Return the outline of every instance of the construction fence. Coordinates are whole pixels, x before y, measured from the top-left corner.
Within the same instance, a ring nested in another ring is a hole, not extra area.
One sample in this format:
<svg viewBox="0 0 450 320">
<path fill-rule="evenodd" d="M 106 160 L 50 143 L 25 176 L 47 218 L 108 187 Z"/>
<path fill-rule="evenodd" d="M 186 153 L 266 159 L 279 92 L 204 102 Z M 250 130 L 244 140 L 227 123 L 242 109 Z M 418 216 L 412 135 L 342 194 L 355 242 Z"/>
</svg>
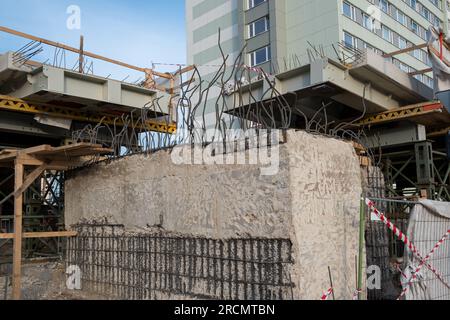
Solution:
<svg viewBox="0 0 450 320">
<path fill-rule="evenodd" d="M 421 201 L 413 201 L 390 199 L 372 199 L 371 204 L 366 209 L 366 244 L 367 266 L 378 266 L 381 271 L 381 288 L 368 288 L 368 300 L 393 300 L 397 299 L 416 300 L 450 300 L 450 294 L 450 208 L 448 203 L 425 200 Z M 382 218 L 373 212 L 377 211 L 382 213 Z"/>
</svg>

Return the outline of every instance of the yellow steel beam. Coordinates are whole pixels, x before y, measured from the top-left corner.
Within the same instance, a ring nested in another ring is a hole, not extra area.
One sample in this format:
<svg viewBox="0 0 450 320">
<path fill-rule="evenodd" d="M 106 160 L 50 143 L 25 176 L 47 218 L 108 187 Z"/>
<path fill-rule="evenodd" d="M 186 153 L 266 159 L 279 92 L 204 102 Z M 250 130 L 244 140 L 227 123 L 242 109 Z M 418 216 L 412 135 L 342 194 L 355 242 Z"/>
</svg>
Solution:
<svg viewBox="0 0 450 320">
<path fill-rule="evenodd" d="M 420 116 L 432 113 L 438 113 L 443 112 L 444 106 L 438 101 L 433 101 L 431 102 L 423 103 L 399 108 L 374 115 L 371 115 L 360 121 L 355 124 L 358 126 L 363 126 L 380 124 L 394 121 L 409 118 Z"/>
<path fill-rule="evenodd" d="M 123 120 L 119 117 L 115 115 L 99 114 L 88 114 L 73 108 L 62 107 L 58 106 L 29 103 L 21 99 L 0 95 L 0 110 L 10 111 L 23 113 L 43 115 L 52 116 L 58 118 L 94 123 L 96 124 L 101 123 L 107 125 L 114 125 L 120 127 L 125 125 Z M 152 120 L 148 120 L 141 124 L 135 125 L 135 128 L 143 131 L 147 131 L 172 134 L 176 132 L 177 128 L 176 123 L 168 123 Z"/>
</svg>

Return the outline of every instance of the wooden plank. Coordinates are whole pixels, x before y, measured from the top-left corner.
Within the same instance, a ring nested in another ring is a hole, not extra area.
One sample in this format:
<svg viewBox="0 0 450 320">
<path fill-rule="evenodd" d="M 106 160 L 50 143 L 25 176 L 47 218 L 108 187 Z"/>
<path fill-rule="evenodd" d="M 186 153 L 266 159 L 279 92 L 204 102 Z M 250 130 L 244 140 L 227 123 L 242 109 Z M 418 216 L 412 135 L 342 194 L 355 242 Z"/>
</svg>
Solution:
<svg viewBox="0 0 450 320">
<path fill-rule="evenodd" d="M 45 38 L 36 37 L 29 34 L 23 33 L 15 30 L 0 26 L 0 31 L 24 38 L 34 41 L 43 43 L 44 44 L 59 48 L 75 53 L 79 54 L 81 53 L 79 49 L 56 42 L 44 39 Z M 87 56 L 121 66 L 138 71 L 142 71 L 143 73 L 143 68 L 138 67 L 112 59 L 101 56 L 87 51 L 83 51 L 83 55 Z"/>
<path fill-rule="evenodd" d="M 360 161 L 360 166 L 365 167 L 370 167 L 372 164 L 371 159 L 368 157 L 364 156 L 361 156 L 359 157 Z"/>
<path fill-rule="evenodd" d="M 60 231 L 58 232 L 35 232 L 25 233 L 23 234 L 24 238 L 54 238 L 69 237 L 73 237 L 77 236 L 78 233 L 75 231 Z"/>
<path fill-rule="evenodd" d="M 14 220 L 13 262 L 12 293 L 12 298 L 15 300 L 20 300 L 21 296 L 21 290 L 22 248 L 22 215 L 23 197 L 22 193 L 15 197 L 14 206 L 14 211 L 15 215 Z M 15 167 L 15 190 L 19 190 L 22 186 L 23 182 L 24 166 L 20 162 L 16 162 Z"/>
<path fill-rule="evenodd" d="M 45 39 L 21 32 L 8 28 L 0 26 L 0 31 L 31 40 L 55 47 L 63 49 L 77 54 L 81 54 L 95 59 L 101 60 L 127 68 L 141 72 L 145 72 L 146 69 L 116 60 L 105 57 L 91 52 L 85 51 L 80 51 L 80 49 L 69 46 L 56 42 Z M 156 72 L 152 72 L 156 75 L 163 78 L 170 79 L 173 77 L 167 74 Z"/>
<path fill-rule="evenodd" d="M 41 166 L 47 163 L 49 170 L 66 170 L 71 167 L 78 167 L 83 165 L 87 161 L 78 159 L 84 156 L 107 154 L 114 152 L 109 148 L 105 148 L 101 145 L 97 144 L 83 143 L 78 143 L 76 144 L 68 145 L 54 148 L 48 145 L 44 145 L 26 149 L 20 151 L 16 154 L 5 154 L 4 156 L 0 156 L 0 163 L 4 163 L 12 165 L 15 159 L 20 161 L 23 165 L 34 166 Z"/>
<path fill-rule="evenodd" d="M 76 150 L 72 152 L 70 152 L 69 156 L 72 157 L 80 157 L 94 155 L 99 155 L 112 153 L 114 152 L 113 149 L 107 148 L 89 148 L 91 149 L 80 150 L 78 151 Z"/>
<path fill-rule="evenodd" d="M 354 141 L 352 141 L 352 144 L 354 148 L 357 152 L 362 152 L 366 151 L 366 148 L 361 144 Z"/>
<path fill-rule="evenodd" d="M 58 231 L 56 232 L 27 232 L 22 234 L 22 238 L 28 238 L 26 239 L 32 238 L 36 239 L 37 238 L 58 238 L 69 237 L 73 237 L 77 236 L 77 232 L 75 231 Z M 14 233 L 0 233 L 0 239 L 5 240 L 10 239 L 14 239 Z"/>
<path fill-rule="evenodd" d="M 103 146 L 101 145 L 85 143 L 76 143 L 78 144 L 74 144 L 63 146 L 57 147 L 46 150 L 39 151 L 30 153 L 32 154 L 39 157 L 46 156 L 55 156 L 61 154 L 70 154 L 70 152 L 76 151 L 81 149 L 85 149 L 100 148 Z"/>
<path fill-rule="evenodd" d="M 42 173 L 46 170 L 46 165 L 44 164 L 34 170 L 28 175 L 22 185 L 19 189 L 15 191 L 14 196 L 16 197 L 20 194 L 22 194 L 34 183 L 36 179 L 40 177 Z"/>
<path fill-rule="evenodd" d="M 30 147 L 32 148 L 23 149 L 19 151 L 19 155 L 32 155 L 39 152 L 43 152 L 52 150 L 52 146 L 48 145 L 38 145 L 40 146 Z"/>
<path fill-rule="evenodd" d="M 8 200 L 13 197 L 16 197 L 24 193 L 31 185 L 46 169 L 46 165 L 43 165 L 38 168 L 34 170 L 31 174 L 27 176 L 26 180 L 23 183 L 21 187 L 17 190 L 10 194 L 0 201 L 0 205 L 7 201 Z"/>
<path fill-rule="evenodd" d="M 10 153 L 14 153 L 18 151 L 17 149 L 4 149 L 0 151 L 0 155 L 8 154 Z"/>
<path fill-rule="evenodd" d="M 407 53 L 414 50 L 419 49 L 421 49 L 427 47 L 428 45 L 429 44 L 425 43 L 420 45 L 416 45 L 403 49 L 399 50 L 389 53 L 383 55 L 384 58 L 387 58 L 395 56 L 400 54 Z"/>
<path fill-rule="evenodd" d="M 78 167 L 83 166 L 86 164 L 87 160 L 83 159 L 76 159 L 74 160 L 52 160 L 48 165 L 49 170 L 57 170 L 56 167 L 59 167 L 61 171 L 67 170 L 70 168 Z"/>
<path fill-rule="evenodd" d="M 413 76 L 426 73 L 432 72 L 434 70 L 431 68 L 427 68 L 427 69 L 415 71 L 414 72 L 410 72 L 409 75 Z"/>
<path fill-rule="evenodd" d="M 76 150 L 81 148 L 98 147 L 102 147 L 102 145 L 96 144 L 92 144 L 84 142 L 80 142 L 82 143 L 78 143 L 52 148 L 51 152 L 54 153 L 63 152 L 72 150 Z"/>
<path fill-rule="evenodd" d="M 189 72 L 195 69 L 195 66 L 193 65 L 189 65 L 191 66 L 187 66 L 181 69 L 176 71 L 175 74 L 175 75 L 182 74 Z"/>
<path fill-rule="evenodd" d="M 427 137 L 430 138 L 432 138 L 442 136 L 449 134 L 450 131 L 450 127 L 448 127 L 446 128 L 441 130 L 428 133 L 427 132 Z"/>
<path fill-rule="evenodd" d="M 8 152 L 10 153 L 5 153 L 1 155 L 0 156 L 0 162 L 10 162 L 14 160 L 17 155 L 17 152 Z"/>
<path fill-rule="evenodd" d="M 16 159 L 19 161 L 24 165 L 29 166 L 40 166 L 44 164 L 45 163 L 41 160 L 29 155 L 25 154 L 21 154 L 17 155 Z"/>
</svg>

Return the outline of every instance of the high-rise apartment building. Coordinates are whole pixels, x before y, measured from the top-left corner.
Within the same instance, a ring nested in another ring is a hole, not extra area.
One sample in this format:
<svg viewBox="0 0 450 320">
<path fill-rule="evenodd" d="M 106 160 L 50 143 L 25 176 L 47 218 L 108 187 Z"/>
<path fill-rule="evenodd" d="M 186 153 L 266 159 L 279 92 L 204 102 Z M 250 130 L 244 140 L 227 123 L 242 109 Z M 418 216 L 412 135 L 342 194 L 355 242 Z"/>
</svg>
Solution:
<svg viewBox="0 0 450 320">
<path fill-rule="evenodd" d="M 355 48 L 373 50 L 380 54 L 394 52 L 411 46 L 423 44 L 427 41 L 427 31 L 430 25 L 441 26 L 448 30 L 448 4 L 443 0 L 186 0 L 186 10 L 188 45 L 188 63 L 199 65 L 207 80 L 209 73 L 214 71 L 214 66 L 222 61 L 217 44 L 219 27 L 221 31 L 221 41 L 224 51 L 230 55 L 229 64 L 237 55 L 246 43 L 245 64 L 249 66 L 258 66 L 271 73 L 285 72 L 294 58 L 297 63 L 308 63 L 307 49 L 312 46 L 321 47 L 330 58 L 337 58 L 336 48 L 339 43 Z M 389 58 L 399 68 L 408 73 L 428 69 L 430 65 L 425 47 Z M 413 75 L 419 80 L 430 86 L 433 85 L 431 73 Z"/>
</svg>

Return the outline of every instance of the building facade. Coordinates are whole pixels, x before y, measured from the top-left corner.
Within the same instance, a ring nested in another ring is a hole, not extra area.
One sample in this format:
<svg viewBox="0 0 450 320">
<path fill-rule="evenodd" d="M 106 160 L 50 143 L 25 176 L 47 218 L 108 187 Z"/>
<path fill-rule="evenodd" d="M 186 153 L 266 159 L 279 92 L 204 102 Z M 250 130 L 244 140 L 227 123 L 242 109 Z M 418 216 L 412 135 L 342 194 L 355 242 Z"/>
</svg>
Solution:
<svg viewBox="0 0 450 320">
<path fill-rule="evenodd" d="M 221 31 L 221 42 L 225 53 L 230 55 L 228 63 L 232 64 L 245 44 L 244 64 L 253 67 L 261 67 L 267 72 L 277 74 L 299 65 L 308 64 L 308 49 L 318 48 L 331 58 L 337 59 L 338 44 L 363 50 L 373 50 L 380 54 L 394 52 L 411 46 L 425 43 L 427 39 L 427 31 L 430 25 L 441 26 L 448 30 L 448 4 L 443 0 L 254 0 L 186 0 L 187 37 L 188 41 L 187 51 L 189 64 L 196 64 L 204 75 L 206 80 L 222 61 L 221 54 L 217 45 L 219 27 Z M 391 58 L 393 63 L 403 71 L 408 73 L 428 69 L 430 65 L 426 49 L 418 49 Z M 431 73 L 413 75 L 418 79 L 429 86 L 433 85 Z"/>
</svg>

